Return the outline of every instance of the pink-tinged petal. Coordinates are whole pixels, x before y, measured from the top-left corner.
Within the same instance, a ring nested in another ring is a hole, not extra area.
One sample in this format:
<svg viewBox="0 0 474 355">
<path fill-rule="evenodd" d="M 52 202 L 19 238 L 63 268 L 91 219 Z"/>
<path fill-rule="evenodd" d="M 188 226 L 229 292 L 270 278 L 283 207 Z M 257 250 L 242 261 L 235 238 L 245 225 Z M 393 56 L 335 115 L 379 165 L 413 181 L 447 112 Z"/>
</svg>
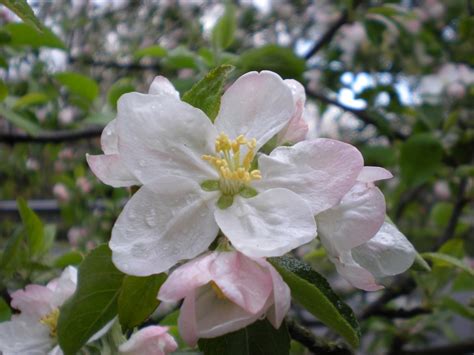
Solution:
<svg viewBox="0 0 474 355">
<path fill-rule="evenodd" d="M 273 296 L 272 305 L 267 313 L 267 318 L 276 329 L 280 327 L 284 319 L 290 308 L 291 304 L 291 292 L 287 284 L 283 280 L 281 276 L 275 269 L 271 264 L 264 260 L 260 261 L 260 263 L 263 266 L 269 271 L 272 279 L 273 289 L 272 298 Z"/>
<path fill-rule="evenodd" d="M 357 179 L 360 182 L 364 182 L 369 183 L 380 180 L 384 180 L 392 178 L 393 176 L 391 172 L 383 168 L 379 167 L 368 166 L 364 166 Z"/>
<path fill-rule="evenodd" d="M 201 158 L 203 154 L 214 154 L 214 144 L 217 133 L 211 122 L 202 111 L 169 95 L 147 95 L 136 93 L 126 93 L 118 100 L 117 130 L 119 138 L 119 147 L 120 159 L 127 168 L 140 181 L 144 184 L 151 183 L 157 178 L 165 176 L 180 176 L 188 178 L 200 183 L 206 179 L 217 179 L 217 173 L 210 165 Z"/>
<path fill-rule="evenodd" d="M 118 120 L 114 119 L 107 124 L 102 132 L 101 137 L 101 147 L 105 155 L 106 154 L 118 154 L 118 138 L 116 130 L 116 124 Z"/>
<path fill-rule="evenodd" d="M 116 267 L 128 274 L 139 276 L 145 276 L 166 271 L 180 260 L 193 258 L 205 251 L 218 234 L 218 227 L 214 220 L 212 210 L 218 196 L 218 192 L 206 192 L 196 183 L 191 180 L 181 177 L 164 177 L 148 185 L 142 187 L 137 191 L 126 205 L 115 224 L 112 231 L 112 237 L 109 245 L 112 250 L 112 258 Z"/>
<path fill-rule="evenodd" d="M 385 222 L 375 236 L 365 243 L 357 247 L 352 250 L 352 255 L 355 261 L 370 272 L 377 278 L 381 278 L 396 275 L 405 272 L 413 263 L 416 256 L 416 252 L 413 246 L 399 230 L 392 223 Z"/>
<path fill-rule="evenodd" d="M 374 236 L 380 228 L 384 222 L 386 213 L 384 196 L 378 188 L 374 186 L 368 186 L 363 183 L 356 183 L 352 189 L 346 194 L 338 205 L 317 215 L 316 219 L 318 227 L 319 235 L 323 244 L 331 255 L 336 256 L 342 251 L 349 250 L 366 242 Z"/>
<path fill-rule="evenodd" d="M 298 143 L 292 147 L 278 147 L 268 156 L 262 154 L 259 159 L 259 168 L 262 174 L 262 179 L 253 184 L 260 191 L 280 187 L 288 189 L 300 195 L 311 207 L 314 215 L 337 204 L 340 200 L 353 186 L 363 166 L 363 158 L 359 151 L 351 145 L 334 140 L 321 138 Z"/>
<path fill-rule="evenodd" d="M 197 338 L 211 338 L 216 337 L 241 329 L 254 322 L 258 319 L 263 316 L 264 312 L 255 314 L 249 313 L 234 303 L 227 299 L 218 298 L 211 286 L 207 285 L 200 288 L 196 291 L 195 308 L 195 314 L 197 334 Z"/>
<path fill-rule="evenodd" d="M 199 338 L 198 333 L 198 328 L 196 320 L 195 291 L 196 290 L 192 290 L 185 299 L 181 307 L 179 316 L 178 321 L 179 332 L 184 341 L 191 347 L 195 347 Z"/>
<path fill-rule="evenodd" d="M 220 110 L 216 119 L 215 124 L 218 132 L 224 132 L 232 138 L 243 135 L 250 139 L 255 138 L 257 141 L 257 150 L 282 129 L 286 126 L 293 115 L 294 111 L 293 97 L 290 89 L 284 82 L 279 75 L 268 71 L 263 71 L 259 73 L 255 72 L 250 72 L 243 75 L 235 81 L 233 85 L 228 88 L 222 97 L 221 102 Z"/>
<path fill-rule="evenodd" d="M 142 185 L 136 178 L 124 165 L 118 154 L 102 155 L 91 155 L 87 154 L 86 159 L 90 168 L 96 177 L 104 183 L 114 187 L 126 187 L 136 185 Z"/>
<path fill-rule="evenodd" d="M 175 98 L 179 100 L 179 93 L 174 87 L 172 83 L 166 78 L 162 76 L 156 76 L 150 86 L 148 93 L 152 95 L 170 95 Z"/>
<path fill-rule="evenodd" d="M 125 355 L 165 355 L 177 350 L 178 345 L 172 336 L 168 332 L 168 327 L 156 326 L 149 326 L 139 330 L 135 333 L 124 343 L 120 345 L 119 350 L 120 354 Z"/>
<path fill-rule="evenodd" d="M 224 210 L 216 209 L 214 214 L 218 225 L 236 249 L 250 257 L 263 257 L 280 256 L 299 246 L 309 242 L 316 237 L 316 224 L 310 208 L 306 202 L 296 194 L 286 189 L 271 189 L 259 194 L 255 197 L 247 199 L 239 197 L 234 198 L 233 204 Z"/>
<path fill-rule="evenodd" d="M 237 252 L 220 252 L 211 266 L 211 271 L 213 280 L 228 299 L 239 306 L 247 312 L 253 314 L 262 313 L 265 305 L 272 291 L 272 279 L 270 274 L 256 262 L 242 254 Z"/>
<path fill-rule="evenodd" d="M 38 319 L 34 317 L 33 318 L 21 316 L 17 316 L 13 320 L 0 323 L 0 352 L 4 355 L 13 355 L 26 354 L 30 355 L 37 354 L 45 354 L 53 348 L 52 338 L 49 335 L 49 328 L 38 322 Z"/>
<path fill-rule="evenodd" d="M 206 253 L 206 254 L 190 261 L 174 270 L 169 276 L 165 282 L 161 287 L 159 291 L 158 297 L 161 301 L 170 302 L 176 302 L 186 297 L 195 289 L 208 283 L 212 280 L 211 271 L 210 272 L 211 265 L 218 255 L 218 253 Z"/>
<path fill-rule="evenodd" d="M 34 318 L 38 320 L 45 315 L 51 312 L 54 308 L 51 304 L 51 300 L 53 296 L 54 292 L 45 286 L 31 284 L 26 286 L 24 290 L 17 290 L 11 294 L 12 301 L 11 302 L 11 306 L 21 311 L 21 314 L 27 316 Z"/>
<path fill-rule="evenodd" d="M 69 265 L 62 273 L 60 277 L 48 283 L 47 287 L 51 289 L 53 292 L 50 302 L 53 308 L 62 306 L 65 301 L 72 296 L 76 289 L 77 285 L 77 269 Z"/>
<path fill-rule="evenodd" d="M 278 134 L 277 141 L 279 145 L 286 143 L 296 143 L 305 139 L 309 128 L 303 117 L 304 109 L 305 102 L 306 98 L 304 87 L 298 82 L 292 79 L 284 80 L 285 84 L 291 89 L 294 103 L 295 107 L 295 111 L 292 117 L 286 127 L 281 130 Z"/>
<path fill-rule="evenodd" d="M 352 257 L 350 251 L 342 253 L 338 258 L 331 258 L 337 269 L 338 273 L 342 276 L 352 285 L 357 288 L 367 291 L 376 291 L 385 287 L 378 285 L 373 275 L 368 271 L 355 262 Z"/>
</svg>

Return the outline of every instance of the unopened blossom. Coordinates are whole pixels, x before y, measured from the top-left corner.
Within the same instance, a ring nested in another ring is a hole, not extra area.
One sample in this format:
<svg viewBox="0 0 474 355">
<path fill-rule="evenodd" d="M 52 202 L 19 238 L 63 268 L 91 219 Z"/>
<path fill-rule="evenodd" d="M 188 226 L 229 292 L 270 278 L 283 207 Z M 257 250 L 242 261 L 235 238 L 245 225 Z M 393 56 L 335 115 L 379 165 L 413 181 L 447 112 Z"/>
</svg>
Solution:
<svg viewBox="0 0 474 355">
<path fill-rule="evenodd" d="M 84 177 L 79 177 L 76 181 L 76 186 L 84 193 L 89 193 L 91 190 L 91 185 L 88 179 Z"/>
<path fill-rule="evenodd" d="M 207 250 L 220 229 L 236 249 L 251 257 L 278 256 L 312 240 L 316 235 L 314 215 L 337 204 L 342 196 L 351 188 L 363 166 L 363 160 L 359 151 L 351 145 L 328 139 L 307 140 L 290 147 L 279 147 L 269 155 L 261 154 L 258 158 L 258 169 L 254 166 L 258 150 L 269 140 L 288 125 L 296 110 L 292 90 L 275 72 L 247 73 L 230 86 L 221 98 L 220 110 L 214 123 L 200 110 L 180 100 L 169 82 L 162 79 L 156 82 L 158 94 L 127 93 L 119 99 L 117 117 L 113 124 L 113 141 L 102 142 L 105 155 L 88 157 L 88 161 L 95 174 L 103 181 L 115 186 L 123 186 L 135 183 L 143 185 L 129 201 L 113 227 L 110 245 L 115 265 L 126 273 L 143 276 L 165 271 L 182 259 L 190 259 Z"/>
<path fill-rule="evenodd" d="M 330 259 L 335 265 L 338 272 L 350 283 L 355 287 L 369 291 L 373 291 L 383 288 L 377 281 L 383 277 L 392 276 L 406 271 L 413 263 L 416 251 L 411 244 L 395 226 L 385 221 L 385 200 L 381 191 L 374 185 L 374 181 L 392 178 L 392 174 L 383 168 L 373 167 L 364 167 L 352 189 L 344 196 L 339 204 L 323 212 L 316 216 L 321 242 L 326 249 Z"/>
<path fill-rule="evenodd" d="M 58 183 L 53 186 L 53 193 L 56 198 L 61 202 L 65 202 L 69 201 L 70 197 L 70 195 L 69 191 L 65 185 L 61 183 Z"/>
<path fill-rule="evenodd" d="M 308 125 L 304 118 L 306 96 L 304 88 L 297 80 L 288 79 L 284 81 L 292 91 L 295 108 L 295 112 L 286 127 L 282 131 L 278 133 L 277 140 L 277 144 L 280 145 L 286 143 L 296 143 L 305 139 L 308 132 Z"/>
<path fill-rule="evenodd" d="M 74 293 L 77 282 L 77 270 L 72 267 L 67 267 L 59 278 L 51 281 L 45 286 L 39 285 L 27 285 L 24 290 L 18 290 L 11 294 L 11 306 L 22 313 L 13 316 L 11 321 L 0 323 L 0 352 L 5 355 L 22 354 L 62 354 L 62 352 L 57 344 L 57 323 L 60 312 L 59 307 Z"/>
<path fill-rule="evenodd" d="M 290 307 L 291 299 L 290 290 L 277 271 L 267 261 L 262 258 L 251 259 L 236 251 L 227 251 L 223 252 L 210 252 L 179 267 L 170 275 L 159 291 L 158 298 L 163 301 L 178 301 L 185 298 L 181 308 L 178 323 L 180 334 L 190 346 L 194 346 L 199 338 L 213 338 L 245 327 L 266 316 L 272 325 L 278 329 Z"/>
<path fill-rule="evenodd" d="M 168 332 L 169 328 L 161 326 L 149 326 L 139 330 L 135 333 L 124 343 L 119 346 L 119 353 L 122 355 L 166 355 L 175 351 L 178 347 L 178 345 L 173 337 Z"/>
</svg>

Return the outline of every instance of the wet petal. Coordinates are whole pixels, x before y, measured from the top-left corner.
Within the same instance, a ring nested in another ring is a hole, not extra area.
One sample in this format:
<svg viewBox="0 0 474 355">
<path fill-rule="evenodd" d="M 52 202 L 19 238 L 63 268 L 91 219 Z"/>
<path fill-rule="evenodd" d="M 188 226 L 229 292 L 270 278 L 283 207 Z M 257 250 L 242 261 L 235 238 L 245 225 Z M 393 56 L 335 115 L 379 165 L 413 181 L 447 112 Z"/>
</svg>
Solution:
<svg viewBox="0 0 474 355">
<path fill-rule="evenodd" d="M 170 95 L 176 98 L 177 99 L 179 99 L 179 93 L 174 87 L 172 83 L 166 78 L 162 76 L 156 76 L 150 86 L 148 93 L 152 95 Z"/>
<path fill-rule="evenodd" d="M 86 159 L 89 166 L 96 177 L 104 183 L 114 187 L 125 187 L 137 185 L 142 185 L 133 174 L 126 168 L 118 154 L 102 155 L 91 155 L 87 154 Z"/>
</svg>

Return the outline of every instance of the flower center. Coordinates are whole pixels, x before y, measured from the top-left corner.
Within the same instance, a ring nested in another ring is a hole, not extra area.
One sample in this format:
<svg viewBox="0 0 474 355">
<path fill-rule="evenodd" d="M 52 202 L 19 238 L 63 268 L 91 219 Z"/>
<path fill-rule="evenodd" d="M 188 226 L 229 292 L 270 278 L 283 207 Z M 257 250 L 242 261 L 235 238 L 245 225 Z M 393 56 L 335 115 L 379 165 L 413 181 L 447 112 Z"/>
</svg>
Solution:
<svg viewBox="0 0 474 355">
<path fill-rule="evenodd" d="M 60 312 L 58 308 L 55 308 L 55 309 L 40 319 L 40 323 L 41 323 L 49 327 L 50 331 L 50 333 L 49 333 L 51 337 L 56 337 L 57 335 L 57 325 Z"/>
<path fill-rule="evenodd" d="M 249 140 L 240 134 L 235 140 L 231 140 L 225 133 L 221 133 L 216 139 L 215 144 L 216 155 L 203 155 L 202 159 L 209 162 L 215 168 L 219 175 L 219 189 L 226 195 L 232 196 L 238 193 L 252 181 L 261 179 L 261 172 L 257 169 L 251 170 L 251 165 L 255 156 L 256 142 L 255 138 Z M 246 147 L 247 151 L 244 156 L 241 156 L 241 147 Z"/>
<path fill-rule="evenodd" d="M 211 287 L 215 293 L 218 299 L 224 300 L 227 299 L 227 298 L 223 292 L 219 287 L 214 281 L 211 281 L 210 283 Z"/>
</svg>

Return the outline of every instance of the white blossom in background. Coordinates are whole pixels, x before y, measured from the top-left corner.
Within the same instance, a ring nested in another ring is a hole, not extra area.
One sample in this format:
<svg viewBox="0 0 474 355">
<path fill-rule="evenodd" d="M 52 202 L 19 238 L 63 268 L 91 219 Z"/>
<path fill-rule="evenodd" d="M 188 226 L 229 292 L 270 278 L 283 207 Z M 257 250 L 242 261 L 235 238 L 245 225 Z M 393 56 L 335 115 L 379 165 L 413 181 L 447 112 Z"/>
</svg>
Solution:
<svg viewBox="0 0 474 355">
<path fill-rule="evenodd" d="M 220 110 L 214 124 L 201 111 L 180 100 L 170 83 L 162 78 L 157 87 L 160 94 L 127 93 L 118 101 L 118 113 L 112 130 L 105 129 L 102 141 L 104 155 L 88 156 L 88 162 L 95 174 L 103 181 L 113 186 L 143 185 L 127 204 L 113 228 L 110 244 L 115 265 L 126 273 L 143 276 L 165 271 L 182 259 L 190 259 L 207 250 L 220 229 L 236 249 L 251 257 L 278 256 L 312 240 L 316 235 L 314 215 L 337 204 L 342 196 L 350 189 L 363 166 L 363 160 L 360 151 L 348 144 L 328 139 L 318 139 L 303 141 L 291 147 L 278 147 L 269 155 L 261 154 L 258 158 L 258 170 L 251 165 L 258 150 L 271 138 L 288 125 L 297 110 L 291 89 L 277 74 L 266 71 L 247 73 L 238 79 L 222 96 Z"/>
<path fill-rule="evenodd" d="M 353 187 L 342 199 L 338 205 L 321 213 L 316 216 L 320 240 L 327 251 L 330 259 L 335 265 L 338 272 L 350 283 L 355 287 L 368 291 L 373 291 L 383 288 L 379 283 L 380 279 L 404 272 L 411 266 L 415 258 L 416 252 L 413 246 L 394 225 L 385 221 L 385 200 L 381 191 L 374 185 L 374 181 L 392 178 L 392 174 L 383 168 L 375 167 L 364 167 L 357 179 L 358 181 Z"/>
<path fill-rule="evenodd" d="M 225 252 L 210 252 L 183 265 L 173 271 L 159 291 L 158 298 L 163 301 L 174 302 L 184 299 L 178 322 L 181 337 L 191 346 L 195 346 L 199 338 L 212 338 L 241 329 L 266 316 L 275 329 L 279 328 L 290 307 L 291 301 L 290 290 L 274 267 L 262 258 L 252 259 L 236 251 Z"/>
</svg>

